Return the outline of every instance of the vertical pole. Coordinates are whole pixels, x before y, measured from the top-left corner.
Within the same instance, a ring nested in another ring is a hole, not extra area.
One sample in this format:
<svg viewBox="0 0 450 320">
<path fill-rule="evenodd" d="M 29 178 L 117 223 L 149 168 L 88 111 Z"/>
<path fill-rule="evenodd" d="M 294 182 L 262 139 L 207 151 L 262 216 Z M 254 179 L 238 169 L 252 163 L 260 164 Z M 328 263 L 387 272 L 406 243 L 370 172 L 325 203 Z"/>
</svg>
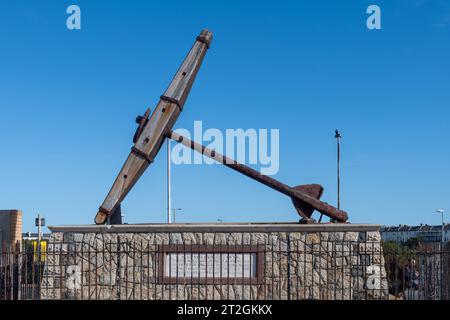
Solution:
<svg viewBox="0 0 450 320">
<path fill-rule="evenodd" d="M 341 136 L 337 129 L 335 131 L 335 137 L 337 141 L 337 208 L 340 209 L 340 142 Z"/>
<path fill-rule="evenodd" d="M 38 263 L 42 262 L 41 261 L 41 218 L 39 213 L 38 215 L 38 236 L 37 251 Z"/>
<path fill-rule="evenodd" d="M 171 222 L 171 140 L 166 138 L 167 142 L 167 223 L 170 224 Z"/>
<path fill-rule="evenodd" d="M 444 210 L 442 210 L 441 213 L 441 243 L 440 262 L 440 288 L 441 288 L 440 293 L 440 297 L 441 301 L 443 299 L 444 287 L 444 282 L 443 284 L 444 276 L 443 262 L 444 246 Z"/>
<path fill-rule="evenodd" d="M 337 141 L 337 208 L 340 209 L 340 136 Z"/>
<path fill-rule="evenodd" d="M 38 214 L 38 249 L 39 249 L 41 241 L 41 221 L 40 214 Z"/>
<path fill-rule="evenodd" d="M 337 207 L 339 211 L 340 209 L 340 142 L 341 136 L 337 129 L 335 131 L 335 136 L 337 143 Z M 337 222 L 333 219 L 330 219 L 330 222 Z"/>
<path fill-rule="evenodd" d="M 441 214 L 441 226 L 442 224 L 441 230 L 442 228 L 441 233 L 441 235 L 442 249 L 444 245 L 444 211 L 442 211 Z"/>
</svg>

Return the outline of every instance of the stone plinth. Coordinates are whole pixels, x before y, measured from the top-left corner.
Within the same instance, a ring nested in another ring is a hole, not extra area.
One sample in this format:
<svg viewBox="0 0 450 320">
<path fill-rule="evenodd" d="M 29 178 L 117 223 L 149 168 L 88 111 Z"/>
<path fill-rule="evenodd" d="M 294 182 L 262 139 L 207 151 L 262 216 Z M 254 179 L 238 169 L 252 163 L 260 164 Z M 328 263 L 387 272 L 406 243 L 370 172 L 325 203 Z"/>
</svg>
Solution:
<svg viewBox="0 0 450 320">
<path fill-rule="evenodd" d="M 322 224 L 302 225 L 295 223 L 221 223 L 217 224 L 156 224 L 100 226 L 74 226 L 48 227 L 53 231 L 48 248 L 47 261 L 41 286 L 41 296 L 45 299 L 268 299 L 388 299 L 387 284 L 379 225 L 351 224 Z"/>
</svg>

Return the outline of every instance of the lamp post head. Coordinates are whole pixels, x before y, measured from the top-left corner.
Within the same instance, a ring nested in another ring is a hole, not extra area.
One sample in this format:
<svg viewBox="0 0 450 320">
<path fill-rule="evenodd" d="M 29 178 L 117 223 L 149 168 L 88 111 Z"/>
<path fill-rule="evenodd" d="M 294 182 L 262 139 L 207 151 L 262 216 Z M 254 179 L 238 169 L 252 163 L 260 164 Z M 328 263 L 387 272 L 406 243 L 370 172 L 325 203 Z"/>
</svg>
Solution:
<svg viewBox="0 0 450 320">
<path fill-rule="evenodd" d="M 439 213 L 443 214 L 444 212 L 444 210 L 442 209 L 437 209 L 436 212 Z"/>
<path fill-rule="evenodd" d="M 336 128 L 335 133 L 335 138 L 338 139 L 342 138 L 342 137 L 338 130 Z"/>
</svg>

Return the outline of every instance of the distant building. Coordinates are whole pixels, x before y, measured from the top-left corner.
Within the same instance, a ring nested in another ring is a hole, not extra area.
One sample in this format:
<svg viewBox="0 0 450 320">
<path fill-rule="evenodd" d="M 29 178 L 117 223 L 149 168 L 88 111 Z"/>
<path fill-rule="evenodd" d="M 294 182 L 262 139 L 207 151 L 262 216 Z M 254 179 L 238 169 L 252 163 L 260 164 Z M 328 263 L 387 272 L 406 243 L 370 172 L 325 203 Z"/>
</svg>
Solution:
<svg viewBox="0 0 450 320">
<path fill-rule="evenodd" d="M 16 245 L 20 245 L 21 240 L 22 236 L 22 210 L 0 210 L 0 252 L 2 252 L 16 247 Z"/>
<path fill-rule="evenodd" d="M 419 240 L 424 243 L 440 243 L 443 235 L 443 242 L 446 243 L 450 242 L 450 224 L 444 224 L 444 231 L 442 231 L 442 225 L 434 225 L 432 226 L 428 225 L 422 224 L 418 226 L 409 226 L 405 225 L 393 226 L 382 226 L 381 231 L 382 241 L 391 241 L 404 243 L 411 239 L 415 238 Z"/>
<path fill-rule="evenodd" d="M 27 232 L 22 234 L 22 239 L 23 241 L 30 240 L 37 240 L 38 238 L 38 233 L 35 233 Z M 51 233 L 43 233 L 42 236 L 42 240 L 49 240 Z"/>
</svg>

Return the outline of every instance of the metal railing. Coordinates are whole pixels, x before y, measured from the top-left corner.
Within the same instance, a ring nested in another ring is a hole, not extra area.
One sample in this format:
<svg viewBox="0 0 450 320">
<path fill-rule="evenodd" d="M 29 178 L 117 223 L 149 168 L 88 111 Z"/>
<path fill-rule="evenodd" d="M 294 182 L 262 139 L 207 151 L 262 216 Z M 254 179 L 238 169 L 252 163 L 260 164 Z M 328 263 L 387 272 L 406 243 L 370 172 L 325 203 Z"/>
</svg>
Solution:
<svg viewBox="0 0 450 320">
<path fill-rule="evenodd" d="M 286 233 L 269 233 L 255 241 L 246 239 L 243 233 L 240 237 L 209 240 L 204 234 L 197 239 L 176 238 L 169 235 L 168 239 L 155 237 L 141 240 L 119 237 L 115 240 L 83 239 L 48 243 L 44 248 L 26 245 L 0 253 L 0 300 L 31 299 L 103 299 L 126 300 L 133 299 L 170 300 L 183 299 L 206 300 L 229 299 L 233 300 L 248 299 L 289 300 L 312 299 L 336 300 L 349 299 L 390 299 L 435 300 L 450 298 L 450 252 L 436 248 L 405 248 L 401 246 L 383 245 L 378 241 L 322 241 L 315 239 L 309 242 Z"/>
<path fill-rule="evenodd" d="M 415 300 L 450 300 L 450 251 L 440 249 L 438 245 L 429 248 L 425 247 L 412 249 L 399 245 L 400 250 L 384 250 L 385 263 L 388 279 L 390 299 Z"/>
</svg>

